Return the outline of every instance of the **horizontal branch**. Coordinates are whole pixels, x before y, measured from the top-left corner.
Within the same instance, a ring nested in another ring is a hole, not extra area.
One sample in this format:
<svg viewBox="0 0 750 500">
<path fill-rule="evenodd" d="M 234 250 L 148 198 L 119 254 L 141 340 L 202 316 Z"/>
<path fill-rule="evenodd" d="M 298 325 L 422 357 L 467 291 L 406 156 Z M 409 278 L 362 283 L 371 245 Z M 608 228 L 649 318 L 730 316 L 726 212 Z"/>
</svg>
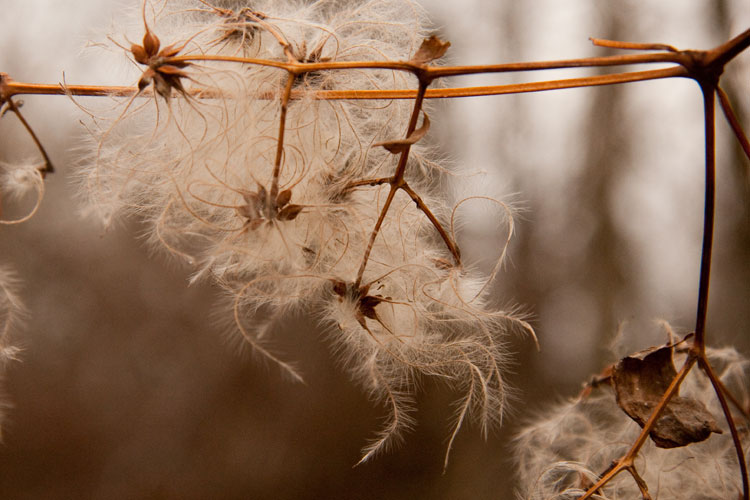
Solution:
<svg viewBox="0 0 750 500">
<path fill-rule="evenodd" d="M 654 63 L 680 63 L 682 59 L 679 54 L 672 52 L 659 52 L 661 53 L 635 54 L 547 61 L 493 64 L 483 65 L 435 67 L 408 61 L 341 61 L 306 63 L 300 62 L 285 62 L 262 59 L 217 55 L 189 55 L 177 56 L 166 59 L 164 63 L 188 63 L 201 61 L 231 62 L 273 67 L 297 74 L 325 71 L 355 69 L 382 69 L 420 73 L 431 79 L 444 77 L 477 74 L 516 72 L 571 68 L 596 67 Z"/>
<path fill-rule="evenodd" d="M 602 75 L 587 77 L 503 85 L 445 88 L 427 90 L 425 97 L 430 99 L 441 98 L 473 97 L 534 92 L 616 84 L 674 77 L 685 77 L 689 74 L 682 66 L 663 69 Z M 46 84 L 37 84 L 11 81 L 5 83 L 5 96 L 10 97 L 17 95 L 64 95 L 87 96 L 131 96 L 139 92 L 137 87 Z M 405 89 L 392 90 L 337 90 L 293 91 L 290 99 L 299 99 L 305 97 L 312 97 L 319 100 L 366 100 L 389 99 L 415 99 L 417 90 Z M 188 92 L 191 96 L 201 98 L 216 98 L 220 96 L 219 92 L 200 89 L 193 89 Z M 257 95 L 258 99 L 279 99 L 279 93 L 268 92 Z M 144 97 L 153 95 L 150 90 L 145 90 L 141 93 Z"/>
</svg>

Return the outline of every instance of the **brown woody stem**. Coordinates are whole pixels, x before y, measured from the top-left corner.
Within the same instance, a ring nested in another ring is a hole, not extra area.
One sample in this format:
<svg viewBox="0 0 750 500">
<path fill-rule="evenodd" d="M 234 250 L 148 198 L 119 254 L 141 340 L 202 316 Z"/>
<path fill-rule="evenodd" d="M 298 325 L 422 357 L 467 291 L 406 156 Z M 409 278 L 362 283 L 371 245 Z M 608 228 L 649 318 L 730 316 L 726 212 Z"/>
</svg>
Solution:
<svg viewBox="0 0 750 500">
<path fill-rule="evenodd" d="M 652 54 L 635 54 L 549 61 L 509 63 L 485 65 L 433 67 L 407 61 L 341 61 L 308 63 L 293 61 L 285 62 L 235 56 L 211 55 L 191 55 L 177 56 L 166 59 L 166 63 L 178 63 L 204 61 L 219 61 L 270 66 L 302 74 L 307 72 L 354 69 L 384 69 L 416 73 L 420 72 L 431 80 L 443 77 L 476 74 L 519 72 L 571 68 L 615 66 L 634 64 L 661 63 L 681 63 L 679 55 L 673 52 L 663 52 Z"/>
<path fill-rule="evenodd" d="M 40 168 L 39 171 L 43 178 L 49 173 L 54 173 L 54 168 L 50 159 L 46 151 L 38 137 L 20 111 L 19 106 L 14 103 L 11 98 L 8 98 L 6 102 L 8 109 L 14 113 L 27 131 L 37 147 L 44 160 L 44 167 Z"/>
<path fill-rule="evenodd" d="M 405 170 L 411 145 L 407 145 L 401 153 L 395 173 L 393 177 L 390 181 L 390 190 L 369 239 L 363 259 L 354 282 L 354 289 L 358 289 L 361 284 L 366 266 L 377 236 L 383 223 L 397 191 L 403 186 Z M 405 137 L 407 138 L 413 133 L 416 128 L 428 83 L 420 79 L 420 83 L 415 100 L 412 113 Z"/>
<path fill-rule="evenodd" d="M 747 422 L 750 423 L 750 413 L 746 407 L 736 398 L 732 392 L 727 389 L 719 378 L 714 379 L 714 384 L 717 385 L 728 401 L 732 403 L 735 407 L 742 415 Z"/>
<path fill-rule="evenodd" d="M 296 75 L 290 71 L 284 91 L 281 97 L 281 105 L 277 145 L 272 176 L 272 183 L 270 189 L 270 196 L 268 200 L 268 204 L 273 204 L 275 209 L 276 199 L 278 195 L 279 185 L 279 180 L 283 155 L 284 146 L 285 126 L 286 118 L 291 91 Z"/>
<path fill-rule="evenodd" d="M 721 386 L 707 359 L 705 351 L 705 340 L 714 229 L 715 209 L 716 166 L 715 159 L 715 104 L 714 93 L 722 94 L 718 88 L 719 77 L 723 71 L 723 65 L 750 45 L 750 29 L 714 50 L 706 52 L 682 52 L 677 55 L 684 58 L 681 62 L 689 77 L 694 79 L 701 87 L 704 105 L 705 160 L 705 189 L 703 235 L 695 334 L 687 359 L 652 413 L 634 444 L 624 457 L 580 498 L 586 500 L 622 470 L 631 468 L 635 457 L 647 438 L 648 434 L 673 395 L 677 393 L 682 382 L 693 365 L 697 361 L 710 378 L 731 431 L 736 450 L 738 455 L 743 484 L 743 500 L 749 500 L 749 489 L 744 452 Z"/>
<path fill-rule="evenodd" d="M 458 247 L 436 217 L 420 197 L 407 183 L 400 187 L 410 196 L 417 206 L 427 217 L 438 232 L 448 248 L 457 264 L 460 266 L 461 262 L 460 251 Z"/>
<path fill-rule="evenodd" d="M 743 486 L 743 500 L 749 500 L 750 496 L 750 485 L 748 482 L 748 471 L 740 436 L 733 418 L 732 414 L 725 396 L 725 388 L 713 370 L 705 354 L 698 359 L 699 365 L 710 380 L 713 386 L 729 428 L 738 458 L 738 460 Z"/>
<path fill-rule="evenodd" d="M 610 74 L 587 77 L 503 85 L 428 89 L 425 94 L 425 99 L 435 99 L 514 94 L 608 85 L 667 78 L 689 76 L 683 66 L 663 69 Z M 138 93 L 137 87 L 113 86 L 67 85 L 26 83 L 12 81 L 7 84 L 8 96 L 25 94 L 91 96 L 131 96 Z M 292 100 L 307 96 L 322 100 L 416 99 L 417 91 L 408 89 L 395 89 L 393 90 L 337 90 L 293 91 L 290 96 Z M 217 92 L 203 89 L 189 89 L 186 94 L 199 98 L 218 98 L 221 94 Z M 278 93 L 269 92 L 255 96 L 260 99 L 278 99 Z M 144 97 L 151 97 L 152 91 L 147 89 L 140 93 Z M 281 62 L 277 67 L 283 68 Z"/>
<path fill-rule="evenodd" d="M 714 94 L 717 81 L 699 81 L 704 99 L 705 145 L 705 188 L 704 211 L 703 240 L 701 258 L 698 301 L 695 334 L 693 345 L 701 354 L 705 351 L 705 332 L 707 316 L 714 229 L 715 209 L 715 105 Z"/>
<path fill-rule="evenodd" d="M 734 112 L 728 97 L 724 90 L 719 86 L 716 87 L 716 92 L 719 98 L 720 104 L 725 116 L 740 144 L 740 145 L 748 159 L 750 160 L 750 142 L 739 121 Z"/>
<path fill-rule="evenodd" d="M 372 179 L 365 179 L 357 181 L 353 181 L 346 185 L 345 189 L 350 190 L 358 187 L 371 186 L 375 186 L 384 184 L 389 183 L 393 180 L 393 176 L 389 177 Z"/>
<path fill-rule="evenodd" d="M 647 484 L 637 471 L 634 465 L 630 465 L 627 469 L 635 481 L 641 493 L 642 500 L 653 500 L 649 492 Z"/>
<path fill-rule="evenodd" d="M 673 46 L 667 44 L 651 43 L 642 43 L 626 42 L 606 39 L 590 38 L 590 41 L 596 46 L 619 49 L 630 50 L 655 50 L 673 52 L 679 52 L 679 50 Z"/>
</svg>

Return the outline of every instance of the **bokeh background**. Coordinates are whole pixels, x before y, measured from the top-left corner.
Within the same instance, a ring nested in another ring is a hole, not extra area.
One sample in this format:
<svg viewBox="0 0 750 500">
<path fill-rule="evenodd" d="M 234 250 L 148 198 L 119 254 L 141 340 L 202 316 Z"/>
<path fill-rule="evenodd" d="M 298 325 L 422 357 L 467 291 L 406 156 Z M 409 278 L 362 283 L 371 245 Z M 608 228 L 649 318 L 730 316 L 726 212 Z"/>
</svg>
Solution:
<svg viewBox="0 0 750 500">
<path fill-rule="evenodd" d="M 307 385 L 292 385 L 248 356 L 241 356 L 211 315 L 219 295 L 208 285 L 187 286 L 189 271 L 150 251 L 140 241 L 145 228 L 135 219 L 107 232 L 81 216 L 74 181 L 83 136 L 76 107 L 63 97 L 26 97 L 23 111 L 48 149 L 59 171 L 47 179 L 47 195 L 38 214 L 25 225 L 0 228 L 0 262 L 17 270 L 29 316 L 16 338 L 25 351 L 5 376 L 4 391 L 12 405 L 0 449 L 0 498 L 221 498 L 503 499 L 514 497 L 513 433 L 552 402 L 575 395 L 583 382 L 616 358 L 610 347 L 619 330 L 616 352 L 659 344 L 666 339 L 655 320 L 669 320 L 682 333 L 692 330 L 696 304 L 703 201 L 702 105 L 698 85 L 686 79 L 537 94 L 462 99 L 437 104 L 431 138 L 451 162 L 487 172 L 478 190 L 521 207 L 508 263 L 494 287 L 498 304 L 519 304 L 531 313 L 542 349 L 538 353 L 530 339 L 513 339 L 515 401 L 502 429 L 483 442 L 478 429 L 468 425 L 459 435 L 448 470 L 442 475 L 443 452 L 449 434 L 452 394 L 428 380 L 419 391 L 418 425 L 395 451 L 354 469 L 361 448 L 379 425 L 383 409 L 371 403 L 333 359 L 325 335 L 305 316 L 286 319 L 274 345 L 306 373 Z M 750 7 L 746 0 L 678 0 L 655 2 L 584 0 L 422 1 L 441 36 L 451 41 L 450 61 L 467 64 L 580 57 L 612 53 L 592 46 L 587 37 L 667 43 L 683 48 L 711 48 L 750 26 Z M 117 32 L 118 14 L 128 2 L 69 0 L 0 0 L 0 70 L 21 81 L 72 83 L 119 83 L 111 63 L 81 55 L 81 48 L 98 33 Z M 750 167 L 721 118 L 718 122 L 718 221 L 708 330 L 712 343 L 750 350 Z M 480 214 L 461 231 L 461 248 L 476 265 L 488 266 L 503 242 L 505 227 Z M 750 53 L 729 64 L 723 81 L 746 128 L 750 128 Z M 0 121 L 0 162 L 33 157 L 36 149 L 11 114 Z M 456 79 L 451 85 L 515 82 L 595 73 L 557 71 L 550 73 Z M 6 207 L 8 217 L 26 207 Z"/>
</svg>

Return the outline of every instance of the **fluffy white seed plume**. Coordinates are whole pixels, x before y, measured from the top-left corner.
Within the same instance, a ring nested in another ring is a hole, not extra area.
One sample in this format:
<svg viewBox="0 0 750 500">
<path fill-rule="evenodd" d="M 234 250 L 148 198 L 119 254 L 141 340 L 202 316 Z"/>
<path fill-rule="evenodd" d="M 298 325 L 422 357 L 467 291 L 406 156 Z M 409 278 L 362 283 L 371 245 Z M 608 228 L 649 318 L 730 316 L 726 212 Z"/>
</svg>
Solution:
<svg viewBox="0 0 750 500">
<path fill-rule="evenodd" d="M 485 430 L 501 418 L 506 392 L 502 377 L 504 336 L 510 328 L 531 329 L 511 314 L 494 310 L 485 304 L 485 278 L 459 267 L 448 244 L 451 210 L 438 192 L 440 169 L 429 167 L 429 149 L 413 144 L 405 176 L 412 191 L 398 190 L 388 211 L 384 209 L 398 157 L 377 144 L 403 138 L 415 103 L 407 100 L 317 100 L 317 91 L 407 89 L 417 85 L 410 73 L 379 69 L 339 69 L 295 75 L 272 65 L 292 61 L 299 63 L 410 60 L 424 39 L 424 13 L 408 0 L 375 0 L 354 4 L 335 0 L 306 3 L 293 1 L 226 2 L 219 6 L 197 0 L 143 5 L 133 29 L 115 39 L 139 69 L 133 77 L 142 91 L 138 96 L 115 100 L 115 106 L 91 110 L 92 154 L 82 182 L 92 205 L 106 223 L 121 214 L 136 214 L 151 221 L 151 241 L 194 266 L 194 279 L 209 279 L 223 287 L 231 297 L 229 317 L 253 348 L 298 380 L 296 368 L 266 347 L 271 322 L 254 321 L 256 312 L 275 318 L 299 308 L 314 312 L 330 330 L 330 336 L 356 381 L 388 407 L 390 417 L 380 434 L 364 452 L 363 461 L 390 445 L 411 422 L 412 393 L 420 376 L 438 377 L 462 394 L 450 443 L 466 418 L 473 415 Z M 446 230 L 440 235 L 415 197 Z M 192 60 L 167 60 L 176 56 L 194 56 Z"/>
<path fill-rule="evenodd" d="M 24 313 L 24 307 L 17 293 L 17 280 L 15 274 L 8 268 L 0 265 L 0 382 L 2 382 L 8 364 L 18 359 L 20 349 L 12 343 L 12 334 L 18 327 Z M 6 411 L 10 405 L 5 401 L 3 391 L 0 387 L 0 440 L 2 436 L 2 429 Z"/>
<path fill-rule="evenodd" d="M 19 325 L 24 313 L 24 307 L 17 293 L 18 283 L 15 273 L 5 266 L 0 266 L 0 368 L 4 367 L 6 363 L 16 359 L 19 349 L 13 346 L 11 338 L 12 333 Z"/>
<path fill-rule="evenodd" d="M 18 164 L 7 164 L 0 161 L 0 216 L 3 212 L 3 199 L 15 201 L 32 195 L 28 194 L 33 191 L 36 193 L 36 201 L 32 209 L 30 209 L 26 215 L 13 219 L 7 219 L 0 217 L 0 225 L 10 225 L 22 223 L 34 216 L 41 204 L 44 194 L 44 188 L 43 175 L 41 169 L 41 165 L 30 162 L 25 162 Z"/>
<path fill-rule="evenodd" d="M 616 459 L 624 455 L 640 432 L 640 427 L 620 409 L 610 387 L 600 387 L 587 397 L 557 405 L 524 429 L 517 439 L 516 447 L 520 480 L 520 498 L 531 500 L 572 499 L 580 497 Z M 680 395 L 702 402 L 721 424 L 723 434 L 714 434 L 704 441 L 670 449 L 657 448 L 650 439 L 641 450 L 635 462 L 636 469 L 647 485 L 652 498 L 663 500 L 696 500 L 726 498 L 737 498 L 742 489 L 736 451 L 717 398 L 707 377 L 695 367 L 681 385 Z M 745 405 L 750 400 L 748 381 L 748 361 L 732 348 L 708 350 L 708 356 L 723 384 Z M 642 498 L 631 474 L 622 472 L 606 485 L 596 498 L 609 499 Z M 746 457 L 750 457 L 750 448 L 747 443 L 747 422 L 739 424 Z"/>
</svg>

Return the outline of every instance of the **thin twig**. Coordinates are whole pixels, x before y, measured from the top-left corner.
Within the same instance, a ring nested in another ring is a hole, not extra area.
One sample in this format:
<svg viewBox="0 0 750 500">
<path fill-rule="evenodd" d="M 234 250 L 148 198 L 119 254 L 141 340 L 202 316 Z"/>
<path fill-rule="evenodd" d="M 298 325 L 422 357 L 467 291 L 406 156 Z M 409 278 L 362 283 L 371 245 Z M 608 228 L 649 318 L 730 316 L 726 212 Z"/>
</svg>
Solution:
<svg viewBox="0 0 750 500">
<path fill-rule="evenodd" d="M 642 500 L 653 500 L 648 490 L 648 487 L 646 482 L 640 475 L 634 465 L 630 465 L 627 469 L 635 481 L 641 493 Z"/>
<path fill-rule="evenodd" d="M 714 230 L 715 207 L 715 108 L 714 93 L 717 81 L 703 81 L 700 82 L 704 100 L 705 168 L 705 185 L 703 239 L 702 247 L 695 334 L 692 346 L 703 354 L 705 350 L 705 329 L 707 317 L 712 253 Z"/>
<path fill-rule="evenodd" d="M 272 183 L 270 189 L 270 196 L 268 200 L 269 205 L 268 209 L 270 214 L 271 209 L 270 205 L 275 206 L 278 193 L 280 172 L 284 148 L 284 139 L 286 122 L 286 118 L 291 90 L 296 77 L 294 73 L 289 73 L 284 91 L 281 97 L 281 104 L 277 145 L 272 176 Z"/>
<path fill-rule="evenodd" d="M 750 161 L 750 141 L 748 137 L 734 112 L 726 92 L 719 86 L 716 87 L 716 92 L 719 98 L 720 104 L 725 116 L 740 144 L 746 156 Z"/>
<path fill-rule="evenodd" d="M 675 77 L 687 77 L 689 72 L 682 67 L 674 67 L 657 70 L 637 71 L 586 77 L 502 85 L 427 89 L 424 99 L 436 99 L 514 94 L 628 83 Z M 27 83 L 11 81 L 7 85 L 7 90 L 10 96 L 27 94 L 48 95 L 103 96 L 131 96 L 138 93 L 138 87 L 114 86 L 67 85 Z M 409 89 L 377 90 L 315 90 L 311 91 L 293 90 L 290 96 L 291 101 L 307 97 L 321 100 L 354 100 L 401 99 L 412 100 L 416 98 L 417 91 Z M 220 92 L 203 89 L 190 89 L 185 92 L 191 97 L 212 99 L 222 97 Z M 255 98 L 271 100 L 279 98 L 278 92 L 262 92 Z M 149 88 L 141 92 L 141 97 L 151 97 L 153 92 Z"/>
<path fill-rule="evenodd" d="M 20 111 L 19 106 L 13 102 L 12 98 L 8 98 L 6 102 L 8 109 L 14 113 L 27 131 L 37 147 L 44 160 L 44 166 L 38 169 L 43 179 L 48 173 L 54 173 L 54 168 L 47 152 L 36 134 Z"/>
<path fill-rule="evenodd" d="M 686 58 L 682 64 L 689 76 L 698 82 L 702 91 L 704 107 L 705 161 L 705 186 L 703 236 L 695 333 L 684 365 L 675 377 L 655 408 L 632 447 L 619 462 L 580 498 L 586 500 L 622 470 L 632 467 L 634 458 L 647 439 L 648 434 L 660 416 L 672 396 L 677 393 L 683 380 L 697 360 L 708 375 L 713 373 L 705 353 L 706 339 L 706 327 L 714 230 L 715 208 L 715 108 L 714 93 L 717 92 L 719 77 L 723 70 L 723 65 L 731 59 L 726 53 L 738 54 L 750 44 L 750 29 L 721 46 L 727 52 L 717 52 L 718 48 L 707 52 L 683 52 Z M 729 424 L 738 455 L 743 484 L 743 499 L 748 500 L 749 487 L 743 449 L 724 395 L 718 385 L 714 383 L 715 375 L 709 375 Z"/>
<path fill-rule="evenodd" d="M 748 481 L 748 471 L 745 459 L 745 455 L 740 436 L 730 409 L 724 394 L 723 386 L 714 371 L 705 355 L 703 355 L 698 360 L 699 365 L 710 380 L 713 386 L 729 428 L 737 455 L 743 486 L 743 500 L 748 500 L 750 493 L 750 485 Z"/>
<path fill-rule="evenodd" d="M 354 282 L 354 289 L 358 289 L 362 281 L 366 266 L 377 236 L 392 202 L 398 189 L 403 185 L 405 170 L 411 145 L 407 145 L 401 153 L 395 173 L 390 183 L 390 189 L 377 221 L 371 233 L 361 264 Z M 420 81 L 410 120 L 405 137 L 408 138 L 415 130 L 424 99 L 425 92 L 428 84 Z"/>
<path fill-rule="evenodd" d="M 604 39 L 592 38 L 589 40 L 596 46 L 619 49 L 630 50 L 653 50 L 673 52 L 679 52 L 679 50 L 672 45 L 655 43 L 641 43 L 627 42 Z"/>
<path fill-rule="evenodd" d="M 422 199 L 408 184 L 405 184 L 400 187 L 410 196 L 417 206 L 427 217 L 438 232 L 440 236 L 443 240 L 451 253 L 457 265 L 460 265 L 461 258 L 459 248 L 445 229 Z"/>
</svg>

